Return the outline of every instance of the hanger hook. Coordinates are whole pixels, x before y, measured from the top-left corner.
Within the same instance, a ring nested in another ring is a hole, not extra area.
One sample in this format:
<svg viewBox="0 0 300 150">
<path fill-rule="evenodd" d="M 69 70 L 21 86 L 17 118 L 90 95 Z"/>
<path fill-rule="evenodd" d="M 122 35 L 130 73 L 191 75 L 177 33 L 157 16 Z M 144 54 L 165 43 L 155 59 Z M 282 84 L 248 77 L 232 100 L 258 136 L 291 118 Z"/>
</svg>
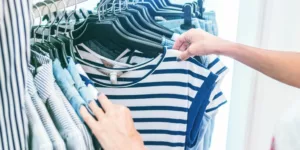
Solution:
<svg viewBox="0 0 300 150">
<path fill-rule="evenodd" d="M 108 1 L 109 3 L 109 0 L 105 0 L 101 2 L 100 0 L 97 10 L 99 22 L 100 21 L 102 20 L 101 17 L 101 16 L 104 12 L 104 6 L 105 6 Z M 101 10 L 102 8 L 102 12 Z"/>
<path fill-rule="evenodd" d="M 38 11 L 39 17 L 40 22 L 39 20 L 39 25 L 38 26 L 33 33 L 34 33 L 34 42 L 36 42 L 36 34 L 38 30 L 41 26 L 42 22 L 42 15 L 40 10 L 38 6 L 36 5 L 37 4 L 33 5 L 34 8 L 35 6 Z M 32 11 L 32 12 L 34 17 L 33 18 L 33 25 L 34 23 L 35 18 L 34 11 Z"/>
<path fill-rule="evenodd" d="M 67 30 L 69 20 L 74 13 L 75 15 L 77 8 L 77 0 L 75 0 L 75 6 L 74 11 L 70 12 L 72 13 L 67 17 L 65 28 L 64 34 L 65 33 L 67 32 Z"/>
<path fill-rule="evenodd" d="M 51 29 L 51 28 L 54 24 L 56 20 L 59 16 L 60 15 L 58 15 L 54 18 L 53 22 L 49 25 L 48 34 L 48 41 L 50 41 Z M 58 8 L 54 1 L 53 0 L 48 0 L 44 2 L 49 2 L 50 1 L 50 3 L 54 4 L 55 8 L 55 12 L 57 12 L 57 14 L 58 14 Z M 51 10 L 50 13 L 52 13 Z"/>
<path fill-rule="evenodd" d="M 63 2 L 64 8 L 64 10 L 62 16 L 57 23 L 57 27 L 55 35 L 56 33 L 56 37 L 57 36 L 59 32 L 59 24 L 63 19 L 64 17 L 65 19 L 65 14 L 67 14 L 66 8 L 66 4 L 64 0 L 62 0 L 58 3 Z"/>
<path fill-rule="evenodd" d="M 47 26 L 50 26 L 47 24 L 51 23 L 51 17 L 52 19 L 51 10 L 47 3 L 43 2 L 38 2 L 45 5 L 48 9 L 50 13 L 49 12 L 49 16 L 50 20 L 49 18 L 50 22 L 49 20 L 43 29 L 42 32 L 42 42 L 44 42 L 44 31 Z"/>
</svg>

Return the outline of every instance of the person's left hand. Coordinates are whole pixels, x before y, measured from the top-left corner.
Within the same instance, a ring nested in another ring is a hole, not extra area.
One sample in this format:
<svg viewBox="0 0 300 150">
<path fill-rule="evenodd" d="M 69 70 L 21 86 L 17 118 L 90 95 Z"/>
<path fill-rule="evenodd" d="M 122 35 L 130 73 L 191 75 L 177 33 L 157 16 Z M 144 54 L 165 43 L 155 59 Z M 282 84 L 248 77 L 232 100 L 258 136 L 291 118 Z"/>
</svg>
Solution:
<svg viewBox="0 0 300 150">
<path fill-rule="evenodd" d="M 126 150 L 143 150 L 145 149 L 142 138 L 135 128 L 133 120 L 130 111 L 127 107 L 113 104 L 103 93 L 98 98 L 99 102 L 100 102 L 103 109 L 97 106 L 97 105 L 94 101 L 90 103 L 90 107 L 94 114 L 96 119 L 90 115 L 85 107 L 82 107 L 80 111 L 83 118 L 94 134 L 101 145 L 105 150 L 117 150 L 121 149 Z"/>
</svg>

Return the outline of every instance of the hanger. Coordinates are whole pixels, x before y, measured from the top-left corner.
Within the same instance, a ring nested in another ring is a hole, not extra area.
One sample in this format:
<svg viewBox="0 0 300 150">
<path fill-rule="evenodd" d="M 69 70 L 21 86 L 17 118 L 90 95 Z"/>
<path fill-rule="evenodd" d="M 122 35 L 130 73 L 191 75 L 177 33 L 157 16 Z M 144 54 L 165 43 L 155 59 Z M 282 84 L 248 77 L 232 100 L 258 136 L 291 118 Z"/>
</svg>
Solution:
<svg viewBox="0 0 300 150">
<path fill-rule="evenodd" d="M 137 3 L 140 5 L 146 6 L 149 12 L 152 17 L 158 16 L 169 17 L 183 17 L 183 12 L 181 11 L 166 11 L 160 10 L 154 6 L 157 6 L 152 4 L 154 3 L 147 2 L 143 2 L 145 1 L 143 0 L 142 1 Z"/>
<path fill-rule="evenodd" d="M 150 42 L 152 41 L 161 43 L 162 41 L 162 36 L 150 30 L 146 29 L 141 25 L 140 20 L 144 21 L 144 24 L 149 24 L 149 22 L 145 21 L 143 17 L 139 16 L 138 20 L 134 19 L 137 18 L 129 12 L 123 11 L 119 11 L 121 12 L 115 13 L 121 23 L 119 25 L 123 26 L 127 31 L 131 31 L 131 33 L 135 34 L 147 39 L 151 40 Z M 88 23 L 98 21 L 98 16 L 94 15 L 92 15 L 88 17 L 88 18 L 85 22 L 81 23 L 80 27 L 76 28 L 73 32 L 72 30 L 72 35 L 76 35 L 74 36 L 80 35 L 85 28 L 85 27 Z M 128 6 L 126 3 L 126 8 L 127 10 Z M 124 30 L 121 26 L 120 30 Z M 136 13 L 138 13 L 137 10 Z"/>
<path fill-rule="evenodd" d="M 175 4 L 172 3 L 168 0 L 160 0 L 163 2 L 161 3 L 165 3 L 167 6 L 171 6 L 181 8 L 183 7 L 183 5 Z"/>
<path fill-rule="evenodd" d="M 132 8 L 131 11 L 127 11 L 128 9 L 128 3 L 129 2 L 125 1 L 127 3 L 126 6 L 126 10 L 120 12 L 122 13 L 119 14 L 125 14 L 130 20 L 130 21 L 134 22 L 133 24 L 140 29 L 145 32 L 154 36 L 161 36 L 161 34 L 159 34 L 156 32 L 154 31 L 157 31 L 152 28 L 156 26 L 150 25 L 148 24 L 150 23 L 145 16 L 146 15 L 141 15 L 143 14 L 139 13 L 143 11 L 134 11 Z M 83 31 L 82 27 L 85 27 L 87 23 L 91 22 L 98 21 L 98 16 L 96 15 L 90 15 L 85 21 L 76 25 L 75 24 L 75 29 L 73 32 L 73 34 L 77 35 Z M 156 23 L 155 21 L 152 22 Z M 134 14 L 134 15 L 132 14 L 133 12 Z M 168 32 L 173 32 L 171 31 L 170 31 Z"/>
<path fill-rule="evenodd" d="M 156 8 L 161 11 L 182 11 L 182 9 L 177 7 L 169 6 L 163 6 L 162 2 L 159 0 L 144 0 L 145 2 L 149 2 Z"/>
<path fill-rule="evenodd" d="M 42 40 L 41 42 L 37 42 L 36 40 L 36 36 L 37 32 L 39 29 L 40 28 L 42 28 L 41 24 L 36 28 L 34 32 L 34 43 L 31 47 L 36 49 L 36 50 L 40 49 L 40 52 L 47 53 L 52 60 L 54 60 L 54 59 L 56 55 L 55 51 L 54 53 L 52 47 L 50 47 L 50 44 L 49 44 L 44 41 L 44 36 L 45 38 L 44 34 L 45 28 L 48 26 L 49 22 L 47 22 L 47 23 L 43 29 L 42 32 Z M 50 8 L 47 3 L 43 2 L 40 2 L 36 4 L 36 8 L 38 9 L 40 15 L 41 15 L 40 10 L 38 6 L 39 5 L 44 5 L 48 8 L 49 12 L 51 12 Z M 40 19 L 40 24 L 41 22 L 41 21 Z M 51 13 L 50 16 L 51 18 Z M 41 18 L 41 16 L 39 17 Z"/>
<path fill-rule="evenodd" d="M 137 10 L 133 9 L 129 7 L 129 9 L 127 11 L 131 13 L 140 25 L 149 30 L 160 35 L 165 36 L 169 38 L 171 38 L 173 35 L 175 33 L 169 30 L 164 29 L 166 28 L 161 28 L 156 26 L 149 22 L 150 21 L 145 20 L 145 16 L 144 18 L 143 15 Z"/>
<path fill-rule="evenodd" d="M 128 48 L 133 50 L 137 49 L 144 53 L 145 55 L 149 55 L 154 57 L 158 55 L 159 53 L 163 52 L 163 47 L 159 44 L 151 43 L 139 39 L 135 39 L 131 37 L 126 36 L 125 34 L 121 32 L 113 22 L 109 20 L 102 20 L 102 17 L 105 17 L 105 15 L 101 15 L 101 8 L 103 9 L 105 4 L 109 1 L 105 1 L 107 2 L 103 5 L 98 8 L 98 12 L 99 20 L 96 22 L 91 23 L 87 23 L 84 32 L 83 32 L 78 36 L 73 39 L 75 45 L 90 40 L 95 39 L 99 41 L 107 41 L 107 39 L 122 47 L 124 49 L 121 52 Z M 105 13 L 103 10 L 102 12 Z"/>
<path fill-rule="evenodd" d="M 191 3 L 186 3 L 184 6 L 183 11 L 184 9 L 184 22 L 181 26 L 180 25 L 181 29 L 188 30 L 196 27 L 192 24 L 192 19 L 193 7 Z"/>
<path fill-rule="evenodd" d="M 149 34 L 146 32 L 138 28 L 129 20 L 127 15 L 121 13 L 122 11 L 122 9 L 119 9 L 119 13 L 118 11 L 117 16 L 120 22 L 126 30 L 130 32 L 145 38 L 150 40 L 154 42 L 161 43 L 162 41 L 162 36 L 157 36 Z M 119 8 L 121 8 L 121 3 L 119 3 Z M 128 4 L 124 4 L 127 5 L 127 6 L 124 7 L 128 9 Z"/>
<path fill-rule="evenodd" d="M 56 27 L 56 29 L 58 29 L 59 23 L 64 17 L 67 12 L 66 11 L 66 5 L 64 1 L 64 0 L 59 1 L 62 2 L 63 2 L 64 8 L 62 15 L 62 17 L 56 16 L 57 19 L 55 19 L 49 27 L 49 31 L 48 40 L 57 50 L 58 56 L 55 58 L 57 59 L 61 62 L 61 66 L 64 68 L 66 68 L 68 64 L 67 58 L 66 47 L 67 47 L 66 44 L 63 39 L 58 36 L 58 31 L 53 35 L 51 35 L 51 30 L 54 29 L 55 31 L 54 24 L 57 20 L 58 21 L 58 23 Z M 57 7 L 54 1 L 53 0 L 50 0 L 55 6 L 56 9 Z M 65 21 L 68 22 L 68 20 Z M 56 11 L 57 13 L 57 8 Z"/>
<path fill-rule="evenodd" d="M 138 10 L 143 16 L 145 19 L 146 20 L 156 26 L 160 28 L 164 28 L 163 29 L 171 31 L 171 30 L 168 29 L 163 26 L 156 23 L 156 22 L 153 18 L 149 13 L 149 12 L 145 6 L 139 5 L 130 5 L 130 8 Z"/>
<path fill-rule="evenodd" d="M 40 64 L 37 60 L 36 56 L 34 55 L 29 55 L 31 56 L 30 61 L 30 65 L 31 63 L 34 67 L 35 68 L 33 72 L 33 75 L 34 77 L 37 73 L 37 68 L 41 66 L 43 64 Z M 32 45 L 34 44 L 31 44 L 31 51 L 35 51 L 39 53 L 43 53 L 43 51 L 38 47 Z M 39 9 L 36 5 L 33 5 L 33 7 L 35 6 L 38 11 L 39 15 L 40 15 L 40 19 L 39 26 L 40 26 L 42 21 L 41 17 L 41 13 Z M 33 10 L 33 8 L 31 12 L 32 16 L 32 21 L 31 26 L 35 25 L 34 24 L 34 18 L 35 18 Z M 34 37 L 34 42 L 36 42 L 36 37 Z M 36 29 L 31 29 L 33 30 L 33 34 L 34 34 L 34 30 Z"/>
<path fill-rule="evenodd" d="M 122 21 L 121 23 L 120 19 L 127 16 L 125 16 L 121 14 L 118 15 L 116 9 L 115 0 L 113 0 L 113 4 L 112 2 L 113 7 L 111 8 L 112 10 L 107 12 L 105 16 L 105 18 L 104 20 L 108 19 L 112 19 L 112 20 L 121 32 L 122 32 L 126 35 L 131 37 L 134 38 L 147 41 L 150 42 L 154 42 L 152 41 L 147 39 L 140 36 L 139 35 L 130 33 L 130 31 L 135 31 L 133 30 L 137 28 L 135 28 L 130 23 L 126 21 Z M 121 1 L 119 1 L 119 11 L 121 11 Z M 110 18 L 109 15 L 112 15 Z M 126 30 L 126 28 L 128 29 L 130 30 Z"/>
<path fill-rule="evenodd" d="M 198 2 L 199 11 L 200 15 L 199 18 L 201 19 L 205 19 L 203 18 L 204 8 L 204 0 L 200 0 L 196 1 Z"/>
</svg>

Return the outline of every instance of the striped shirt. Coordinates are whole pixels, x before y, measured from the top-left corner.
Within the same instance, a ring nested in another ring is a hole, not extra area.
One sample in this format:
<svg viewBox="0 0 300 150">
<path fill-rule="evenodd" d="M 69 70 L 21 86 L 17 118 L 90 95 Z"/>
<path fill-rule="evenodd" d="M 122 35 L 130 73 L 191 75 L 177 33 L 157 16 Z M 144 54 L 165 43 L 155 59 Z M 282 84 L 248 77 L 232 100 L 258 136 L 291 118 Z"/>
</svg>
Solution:
<svg viewBox="0 0 300 150">
<path fill-rule="evenodd" d="M 228 68 L 224 65 L 220 59 L 220 58 L 215 55 L 210 55 L 206 57 L 207 64 L 205 67 L 213 73 L 217 75 L 218 75 L 218 79 L 216 81 L 216 87 L 215 87 L 211 96 L 209 100 L 210 102 L 206 109 L 206 112 L 210 114 L 217 112 L 220 107 L 227 103 L 227 100 L 220 87 L 224 78 L 228 72 Z M 150 58 L 144 58 L 142 54 L 138 53 L 134 53 L 132 58 L 131 59 L 130 64 L 137 64 L 142 62 L 146 62 L 150 60 Z M 88 59 L 92 60 L 95 62 L 101 63 L 103 66 L 103 62 L 98 59 L 100 58 L 93 57 L 93 58 L 89 56 L 89 53 L 82 52 L 80 53 L 83 57 L 88 58 L 85 60 L 91 62 Z M 120 60 L 119 58 L 119 62 L 125 63 L 128 59 L 129 55 L 125 54 Z M 90 49 L 85 45 L 82 45 L 78 46 L 82 49 L 83 48 L 87 48 L 85 49 L 97 56 L 97 53 L 93 52 L 87 49 Z M 88 77 L 83 72 L 82 74 L 84 80 L 84 77 Z M 80 70 L 79 68 L 80 72 L 82 72 L 81 70 Z"/>
<path fill-rule="evenodd" d="M 131 111 L 137 129 L 142 135 L 145 145 L 150 149 L 183 149 L 187 145 L 191 144 L 196 139 L 200 124 L 206 107 L 209 102 L 210 93 L 214 87 L 217 77 L 212 72 L 205 68 L 196 60 L 191 58 L 186 61 L 178 62 L 177 57 L 180 52 L 175 50 L 167 50 L 162 54 L 155 58 L 145 63 L 131 67 L 123 68 L 108 68 L 96 61 L 100 59 L 88 51 L 82 45 L 77 47 L 83 57 L 82 61 L 78 60 L 90 79 L 94 82 L 97 90 L 107 95 L 109 99 L 115 103 L 127 106 Z M 118 73 L 118 81 L 112 83 L 109 76 L 105 74 Z"/>
<path fill-rule="evenodd" d="M 46 105 L 48 108 L 50 114 L 55 125 L 65 142 L 66 146 L 67 149 L 78 150 L 83 150 L 87 149 L 84 139 L 81 133 L 73 121 L 65 107 L 64 104 L 59 98 L 56 94 L 57 94 L 55 90 L 55 78 L 54 80 L 52 61 L 48 58 L 35 52 L 32 52 L 32 56 L 33 55 L 37 58 L 38 62 L 42 64 L 42 66 L 38 68 L 37 69 L 37 73 L 34 80 L 37 89 L 40 96 L 43 100 L 46 100 Z"/>
<path fill-rule="evenodd" d="M 26 92 L 26 99 L 25 103 L 26 113 L 28 118 L 29 126 L 29 148 L 32 150 L 46 150 L 53 149 L 53 146 L 47 133 L 41 121 L 37 111 L 28 92 Z"/>
<path fill-rule="evenodd" d="M 30 95 L 34 105 L 41 120 L 52 143 L 53 147 L 54 150 L 66 150 L 66 147 L 64 142 L 58 131 L 55 126 L 55 125 L 50 116 L 46 107 L 46 101 L 42 100 L 39 96 L 37 92 L 37 90 L 34 84 L 34 79 L 31 73 L 28 70 L 27 79 L 27 88 L 29 95 Z M 31 67 L 30 70 L 35 69 L 30 66 L 28 67 Z"/>
<path fill-rule="evenodd" d="M 30 25 L 30 9 L 32 5 L 30 0 L 1 0 L 0 3 L 0 150 L 24 150 L 28 149 L 27 139 L 28 135 L 28 124 L 26 119 L 25 106 L 25 89 L 28 59 L 29 57 L 29 49 L 30 45 L 29 41 Z"/>
</svg>

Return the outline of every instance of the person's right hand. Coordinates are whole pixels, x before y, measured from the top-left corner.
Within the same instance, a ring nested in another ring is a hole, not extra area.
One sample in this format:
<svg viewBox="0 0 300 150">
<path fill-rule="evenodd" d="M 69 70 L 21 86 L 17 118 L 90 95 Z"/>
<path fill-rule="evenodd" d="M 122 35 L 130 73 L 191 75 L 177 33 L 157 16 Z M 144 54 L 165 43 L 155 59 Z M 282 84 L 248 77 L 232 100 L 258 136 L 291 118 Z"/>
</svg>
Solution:
<svg viewBox="0 0 300 150">
<path fill-rule="evenodd" d="M 220 54 L 221 50 L 229 44 L 230 42 L 221 39 L 204 31 L 200 29 L 192 29 L 186 32 L 176 39 L 173 49 L 178 50 L 183 52 L 180 56 L 180 60 L 185 60 L 193 56 L 199 56 L 213 54 Z"/>
</svg>

